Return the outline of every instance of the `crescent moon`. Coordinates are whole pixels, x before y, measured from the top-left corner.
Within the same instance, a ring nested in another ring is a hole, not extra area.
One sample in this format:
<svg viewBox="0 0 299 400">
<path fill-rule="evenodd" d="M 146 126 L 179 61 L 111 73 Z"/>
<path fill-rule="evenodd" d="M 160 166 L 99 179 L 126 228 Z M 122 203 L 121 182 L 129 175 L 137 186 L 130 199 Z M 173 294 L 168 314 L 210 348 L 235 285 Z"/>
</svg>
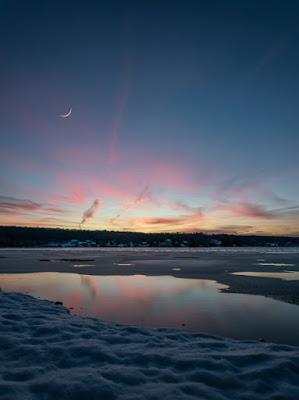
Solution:
<svg viewBox="0 0 299 400">
<path fill-rule="evenodd" d="M 70 110 L 65 114 L 60 115 L 60 117 L 64 118 L 68 118 L 71 114 L 72 112 L 72 108 L 70 108 Z"/>
</svg>

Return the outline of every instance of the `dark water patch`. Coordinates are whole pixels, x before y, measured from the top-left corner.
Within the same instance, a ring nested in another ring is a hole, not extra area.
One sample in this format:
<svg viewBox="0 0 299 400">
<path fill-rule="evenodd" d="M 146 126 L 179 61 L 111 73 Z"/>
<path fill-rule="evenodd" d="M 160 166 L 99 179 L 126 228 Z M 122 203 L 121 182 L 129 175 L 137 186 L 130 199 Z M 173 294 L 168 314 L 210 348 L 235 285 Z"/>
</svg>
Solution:
<svg viewBox="0 0 299 400">
<path fill-rule="evenodd" d="M 211 280 L 201 279 L 184 279 L 171 276 L 149 276 L 141 275 L 119 276 L 99 276 L 70 273 L 46 272 L 42 273 L 10 274 L 1 274 L 0 279 L 2 288 L 7 291 L 16 291 L 57 302 L 61 302 L 75 314 L 99 318 L 104 320 L 149 327 L 174 327 L 197 332 L 201 332 L 240 339 L 260 339 L 281 343 L 295 344 L 299 345 L 299 306 L 285 303 L 261 296 L 226 293 L 222 293 L 228 286 Z"/>
<path fill-rule="evenodd" d="M 54 258 L 52 259 L 41 259 L 38 261 L 45 262 L 71 262 L 69 263 L 78 262 L 92 262 L 96 261 L 94 259 L 78 258 Z"/>
</svg>

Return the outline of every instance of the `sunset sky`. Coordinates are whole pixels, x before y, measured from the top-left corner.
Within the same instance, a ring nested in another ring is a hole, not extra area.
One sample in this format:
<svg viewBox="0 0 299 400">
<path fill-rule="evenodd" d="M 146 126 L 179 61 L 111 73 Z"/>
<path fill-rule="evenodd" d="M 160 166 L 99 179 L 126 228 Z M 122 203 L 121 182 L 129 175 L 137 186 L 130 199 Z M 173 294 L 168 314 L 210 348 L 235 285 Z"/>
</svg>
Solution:
<svg viewBox="0 0 299 400">
<path fill-rule="evenodd" d="M 142 231 L 147 232 L 209 232 L 299 235 L 299 1 L 163 1 L 30 1 L 0 0 L 0 225 L 10 225 Z M 60 117 L 71 109 L 71 114 L 66 118 Z"/>
</svg>

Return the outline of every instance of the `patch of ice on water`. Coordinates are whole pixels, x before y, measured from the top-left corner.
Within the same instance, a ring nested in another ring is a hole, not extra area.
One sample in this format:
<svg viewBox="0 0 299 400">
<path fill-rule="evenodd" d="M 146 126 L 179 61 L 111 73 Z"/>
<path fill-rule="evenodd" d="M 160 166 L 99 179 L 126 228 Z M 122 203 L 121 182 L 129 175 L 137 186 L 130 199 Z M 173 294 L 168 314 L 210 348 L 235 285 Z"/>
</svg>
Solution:
<svg viewBox="0 0 299 400">
<path fill-rule="evenodd" d="M 243 272 L 235 272 L 231 274 L 241 276 L 255 277 L 268 278 L 273 278 L 285 280 L 299 280 L 299 271 L 292 271 L 272 272 L 253 272 L 251 271 L 245 272 L 241 271 Z"/>
<path fill-rule="evenodd" d="M 291 267 L 295 266 L 295 264 L 289 263 L 284 263 L 268 262 L 269 263 L 265 262 L 261 262 L 257 263 L 257 265 L 262 266 L 272 266 L 287 267 Z"/>
<path fill-rule="evenodd" d="M 114 265 L 119 266 L 131 266 L 135 264 L 130 263 L 114 263 Z"/>
<path fill-rule="evenodd" d="M 88 267 L 92 267 L 97 265 L 94 264 L 74 264 L 73 267 L 77 268 Z"/>
</svg>

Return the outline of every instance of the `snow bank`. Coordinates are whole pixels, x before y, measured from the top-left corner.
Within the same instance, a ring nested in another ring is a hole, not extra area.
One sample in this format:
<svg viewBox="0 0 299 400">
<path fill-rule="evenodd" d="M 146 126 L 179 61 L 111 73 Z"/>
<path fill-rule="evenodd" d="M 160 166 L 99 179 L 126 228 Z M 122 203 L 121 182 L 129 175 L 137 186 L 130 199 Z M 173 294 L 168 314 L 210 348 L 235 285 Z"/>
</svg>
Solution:
<svg viewBox="0 0 299 400">
<path fill-rule="evenodd" d="M 38 300 L 26 295 L 11 293 L 0 293 L 0 398 L 4 400 L 53 399 L 57 400 L 70 399 L 102 400 L 119 399 L 142 400 L 209 399 L 218 400 L 299 399 L 299 348 L 251 341 L 238 341 L 175 330 L 161 329 L 151 329 L 123 326 L 70 315 L 64 307 L 47 301 Z"/>
</svg>

